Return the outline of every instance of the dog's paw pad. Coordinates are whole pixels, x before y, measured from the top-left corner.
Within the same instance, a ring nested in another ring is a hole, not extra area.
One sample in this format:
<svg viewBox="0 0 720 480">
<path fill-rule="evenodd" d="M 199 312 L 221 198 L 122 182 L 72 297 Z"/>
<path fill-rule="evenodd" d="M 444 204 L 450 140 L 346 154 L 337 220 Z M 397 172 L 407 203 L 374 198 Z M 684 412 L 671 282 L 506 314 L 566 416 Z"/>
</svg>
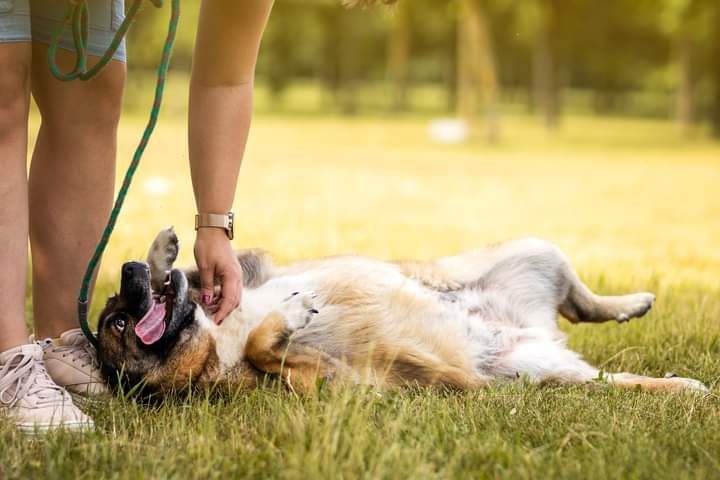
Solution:
<svg viewBox="0 0 720 480">
<path fill-rule="evenodd" d="M 286 317 L 289 326 L 292 331 L 306 326 L 319 312 L 315 305 L 315 299 L 319 296 L 314 292 L 311 291 L 307 292 L 294 292 L 285 299 L 279 311 Z"/>
</svg>

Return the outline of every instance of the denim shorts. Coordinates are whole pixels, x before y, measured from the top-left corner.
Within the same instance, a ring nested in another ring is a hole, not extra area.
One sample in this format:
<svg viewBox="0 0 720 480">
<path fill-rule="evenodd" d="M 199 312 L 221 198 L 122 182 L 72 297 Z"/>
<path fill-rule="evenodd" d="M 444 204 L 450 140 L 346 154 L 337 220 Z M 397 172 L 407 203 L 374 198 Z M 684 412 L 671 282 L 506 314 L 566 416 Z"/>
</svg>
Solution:
<svg viewBox="0 0 720 480">
<path fill-rule="evenodd" d="M 53 34 L 61 23 L 68 5 L 68 0 L 0 0 L 0 43 L 23 42 L 38 42 L 49 44 Z M 110 44 L 116 32 L 124 18 L 124 0 L 89 0 L 89 29 L 87 50 L 89 55 L 102 56 Z M 71 32 L 69 28 L 63 33 L 59 46 L 64 49 L 74 51 L 74 45 Z M 124 40 L 114 55 L 113 59 L 125 62 L 127 57 Z"/>
</svg>

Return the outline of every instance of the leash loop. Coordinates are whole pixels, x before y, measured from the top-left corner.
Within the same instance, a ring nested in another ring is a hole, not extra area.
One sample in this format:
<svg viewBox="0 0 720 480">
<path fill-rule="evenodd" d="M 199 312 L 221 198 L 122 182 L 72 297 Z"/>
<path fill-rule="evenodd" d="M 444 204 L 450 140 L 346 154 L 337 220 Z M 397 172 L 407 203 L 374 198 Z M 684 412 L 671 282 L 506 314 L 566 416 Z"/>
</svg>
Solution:
<svg viewBox="0 0 720 480">
<path fill-rule="evenodd" d="M 142 4 L 143 0 L 134 0 L 127 12 L 125 18 L 115 34 L 110 45 L 99 60 L 91 69 L 87 71 L 87 44 L 89 33 L 89 12 L 87 0 L 70 0 L 63 20 L 53 34 L 48 52 L 48 61 L 51 73 L 59 80 L 66 81 L 78 79 L 86 81 L 96 76 L 112 59 L 121 44 L 138 13 Z M 56 58 L 61 36 L 69 27 L 72 31 L 74 47 L 76 55 L 76 63 L 74 69 L 64 74 L 56 63 Z M 158 8 L 162 6 L 162 0 L 150 0 Z"/>
<path fill-rule="evenodd" d="M 68 0 L 68 7 L 62 23 L 54 32 L 48 52 L 48 62 L 51 73 L 60 81 L 82 80 L 86 81 L 96 76 L 112 59 L 140 9 L 143 0 L 134 0 L 107 50 L 100 59 L 91 69 L 87 70 L 87 44 L 89 29 L 89 15 L 87 0 Z M 88 325 L 89 291 L 96 271 L 116 224 L 137 169 L 156 126 L 161 108 L 166 80 L 179 22 L 180 10 L 180 0 L 171 0 L 171 13 L 166 38 L 158 70 L 153 104 L 146 127 L 129 166 L 100 240 L 87 266 L 78 297 L 78 320 L 83 333 L 92 344 L 97 346 L 97 339 Z M 63 73 L 55 61 L 62 34 L 68 27 L 72 27 L 74 47 L 76 55 L 75 67 L 69 72 Z M 163 6 L 163 0 L 150 0 L 153 5 L 159 8 Z"/>
</svg>

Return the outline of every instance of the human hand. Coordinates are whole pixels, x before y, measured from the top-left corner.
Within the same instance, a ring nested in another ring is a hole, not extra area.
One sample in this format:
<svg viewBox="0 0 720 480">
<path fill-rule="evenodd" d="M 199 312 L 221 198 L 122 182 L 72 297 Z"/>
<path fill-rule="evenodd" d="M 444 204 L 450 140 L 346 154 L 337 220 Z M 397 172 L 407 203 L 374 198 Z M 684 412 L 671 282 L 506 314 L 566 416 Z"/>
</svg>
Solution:
<svg viewBox="0 0 720 480">
<path fill-rule="evenodd" d="M 197 231 L 194 249 L 195 258 L 199 270 L 201 285 L 201 300 L 204 305 L 210 307 L 214 314 L 214 320 L 217 325 L 221 324 L 228 315 L 240 305 L 243 285 L 243 272 L 236 255 L 226 234 L 222 229 L 212 228 L 201 228 Z M 214 288 L 216 279 L 219 283 L 221 289 L 218 297 L 214 299 Z"/>
</svg>

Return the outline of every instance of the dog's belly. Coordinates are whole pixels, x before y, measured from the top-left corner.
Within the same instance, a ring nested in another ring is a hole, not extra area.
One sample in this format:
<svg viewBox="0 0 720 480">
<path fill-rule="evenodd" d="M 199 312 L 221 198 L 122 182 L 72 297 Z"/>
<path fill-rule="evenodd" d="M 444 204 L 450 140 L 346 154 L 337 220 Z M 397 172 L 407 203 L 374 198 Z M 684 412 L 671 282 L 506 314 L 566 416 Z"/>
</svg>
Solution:
<svg viewBox="0 0 720 480">
<path fill-rule="evenodd" d="M 317 292 L 317 307 L 320 312 L 309 324 L 302 326 L 293 333 L 292 340 L 323 351 L 356 367 L 368 365 L 369 358 L 397 358 L 398 351 L 410 358 L 426 355 L 480 377 L 506 376 L 503 361 L 518 345 L 528 340 L 553 337 L 553 332 L 523 326 L 521 314 L 503 291 L 484 291 L 474 288 L 445 293 L 430 289 L 405 276 L 392 264 L 362 259 L 332 259 L 309 269 L 283 272 L 256 289 L 245 289 L 241 310 L 218 329 L 216 337 L 218 356 L 226 369 L 240 362 L 248 335 L 265 317 L 295 292 Z M 293 318 L 287 321 L 292 326 Z"/>
<path fill-rule="evenodd" d="M 543 345 L 550 346 L 564 343 L 564 336 L 558 329 L 528 324 L 523 317 L 526 313 L 517 304 L 505 290 L 493 290 L 468 289 L 440 295 L 440 301 L 447 305 L 448 310 L 455 311 L 448 318 L 463 330 L 467 340 L 466 349 L 472 359 L 473 367 L 479 376 L 495 378 L 515 378 L 517 370 L 508 366 L 508 360 L 516 350 L 527 347 L 538 348 Z"/>
<path fill-rule="evenodd" d="M 402 282 L 393 284 L 347 283 L 320 285 L 320 300 L 329 303 L 321 304 L 320 313 L 312 322 L 294 334 L 294 340 L 320 349 L 357 367 L 366 367 L 371 358 L 394 359 L 400 363 L 405 358 L 433 358 L 444 364 L 463 369 L 478 377 L 496 376 L 502 369 L 498 366 L 520 341 L 536 334 L 519 326 L 502 296 L 469 289 L 448 293 L 444 293 L 429 289 L 405 277 Z M 376 362 L 376 368 L 389 368 Z M 335 289 L 343 290 L 342 295 L 336 295 Z"/>
<path fill-rule="evenodd" d="M 205 322 L 204 326 L 209 329 L 214 339 L 222 370 L 230 370 L 243 360 L 244 348 L 250 333 L 267 315 L 281 307 L 284 301 L 296 292 L 306 293 L 311 292 L 318 293 L 317 304 L 322 314 L 318 316 L 328 319 L 332 317 L 331 327 L 342 318 L 332 315 L 333 308 L 325 308 L 336 286 L 356 285 L 372 297 L 378 292 L 388 291 L 409 280 L 392 264 L 371 259 L 355 257 L 339 257 L 311 263 L 310 269 L 301 265 L 288 267 L 257 288 L 244 289 L 241 308 L 234 312 L 218 327 L 209 322 Z M 326 328 L 323 337 L 334 334 L 333 328 Z M 295 319 L 288 319 L 289 327 L 295 327 Z M 312 345 L 322 349 L 322 344 L 313 340 Z"/>
</svg>

